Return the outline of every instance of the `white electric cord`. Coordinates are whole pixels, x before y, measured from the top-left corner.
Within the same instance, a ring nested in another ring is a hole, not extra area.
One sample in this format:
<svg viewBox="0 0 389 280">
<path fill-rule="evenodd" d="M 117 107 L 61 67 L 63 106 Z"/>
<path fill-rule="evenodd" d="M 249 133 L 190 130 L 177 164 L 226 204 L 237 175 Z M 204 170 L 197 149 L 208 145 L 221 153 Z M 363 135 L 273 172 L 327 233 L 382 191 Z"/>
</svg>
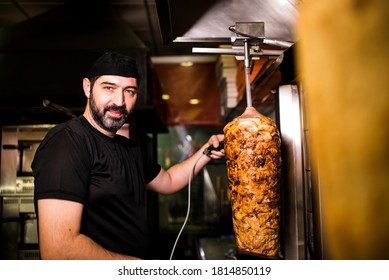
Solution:
<svg viewBox="0 0 389 280">
<path fill-rule="evenodd" d="M 172 260 L 173 255 L 177 244 L 182 232 L 185 227 L 189 217 L 191 204 L 191 186 L 192 176 L 193 176 L 195 172 L 195 168 L 198 162 L 204 155 L 203 153 L 196 161 L 193 167 L 193 169 L 189 177 L 188 188 L 188 203 L 186 216 L 182 226 L 178 234 L 173 247 L 171 253 L 169 260 Z"/>
</svg>

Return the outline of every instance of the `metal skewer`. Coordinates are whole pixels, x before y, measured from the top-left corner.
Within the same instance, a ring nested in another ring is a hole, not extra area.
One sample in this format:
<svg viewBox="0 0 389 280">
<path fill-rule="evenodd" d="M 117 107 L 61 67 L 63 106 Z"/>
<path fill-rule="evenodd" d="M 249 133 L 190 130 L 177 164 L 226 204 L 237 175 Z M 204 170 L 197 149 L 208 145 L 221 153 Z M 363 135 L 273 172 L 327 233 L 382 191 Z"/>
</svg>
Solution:
<svg viewBox="0 0 389 280">
<path fill-rule="evenodd" d="M 244 60 L 245 72 L 246 92 L 247 107 L 251 107 L 252 105 L 251 85 L 250 80 L 250 71 L 251 73 L 250 64 L 250 58 L 249 45 L 247 40 L 245 40 L 244 43 Z"/>
<path fill-rule="evenodd" d="M 76 117 L 76 116 L 71 110 L 67 108 L 57 104 L 47 99 L 44 99 L 43 102 L 42 101 L 44 107 L 50 108 L 56 111 L 62 112 L 70 117 Z"/>
</svg>

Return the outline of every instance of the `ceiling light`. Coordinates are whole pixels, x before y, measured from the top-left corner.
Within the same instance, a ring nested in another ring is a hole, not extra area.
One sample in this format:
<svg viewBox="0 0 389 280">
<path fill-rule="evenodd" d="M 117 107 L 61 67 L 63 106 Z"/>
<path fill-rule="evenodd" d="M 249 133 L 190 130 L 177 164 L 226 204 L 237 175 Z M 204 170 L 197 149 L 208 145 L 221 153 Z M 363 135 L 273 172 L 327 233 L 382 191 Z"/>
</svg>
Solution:
<svg viewBox="0 0 389 280">
<path fill-rule="evenodd" d="M 170 99 L 170 95 L 168 94 L 162 94 L 161 98 L 164 100 L 169 100 Z"/>
<path fill-rule="evenodd" d="M 191 61 L 183 61 L 185 62 L 181 62 L 180 65 L 183 67 L 189 67 L 193 66 L 193 62 Z"/>
<path fill-rule="evenodd" d="M 190 99 L 189 102 L 191 105 L 196 105 L 200 103 L 200 100 L 198 99 Z"/>
</svg>

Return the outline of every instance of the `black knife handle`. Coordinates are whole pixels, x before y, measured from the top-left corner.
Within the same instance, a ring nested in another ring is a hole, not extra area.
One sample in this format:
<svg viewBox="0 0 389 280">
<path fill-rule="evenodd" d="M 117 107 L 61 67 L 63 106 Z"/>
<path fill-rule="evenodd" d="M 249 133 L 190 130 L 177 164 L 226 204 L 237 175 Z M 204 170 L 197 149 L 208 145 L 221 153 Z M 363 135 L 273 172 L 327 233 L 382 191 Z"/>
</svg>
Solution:
<svg viewBox="0 0 389 280">
<path fill-rule="evenodd" d="M 215 148 L 213 145 L 208 146 L 203 152 L 203 154 L 204 154 L 209 157 L 210 155 L 212 150 L 220 151 L 221 150 L 224 148 L 224 141 L 220 141 L 222 142 L 219 142 L 219 146 Z"/>
</svg>

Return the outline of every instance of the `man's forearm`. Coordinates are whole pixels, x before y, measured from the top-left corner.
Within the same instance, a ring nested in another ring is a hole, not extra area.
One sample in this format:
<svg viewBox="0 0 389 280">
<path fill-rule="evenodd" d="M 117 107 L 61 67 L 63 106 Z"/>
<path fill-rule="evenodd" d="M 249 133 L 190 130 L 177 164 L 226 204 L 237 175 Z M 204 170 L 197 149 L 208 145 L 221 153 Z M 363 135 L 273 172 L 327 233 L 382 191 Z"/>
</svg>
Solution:
<svg viewBox="0 0 389 280">
<path fill-rule="evenodd" d="M 130 260 L 139 260 L 139 258 L 134 257 L 121 254 L 110 251 L 104 248 L 98 244 L 88 237 L 82 234 L 78 234 L 78 235 L 74 237 L 67 241 L 59 242 L 55 245 L 41 242 L 40 247 L 41 258 L 44 259 L 79 260 L 119 260 L 123 259 Z"/>
</svg>

